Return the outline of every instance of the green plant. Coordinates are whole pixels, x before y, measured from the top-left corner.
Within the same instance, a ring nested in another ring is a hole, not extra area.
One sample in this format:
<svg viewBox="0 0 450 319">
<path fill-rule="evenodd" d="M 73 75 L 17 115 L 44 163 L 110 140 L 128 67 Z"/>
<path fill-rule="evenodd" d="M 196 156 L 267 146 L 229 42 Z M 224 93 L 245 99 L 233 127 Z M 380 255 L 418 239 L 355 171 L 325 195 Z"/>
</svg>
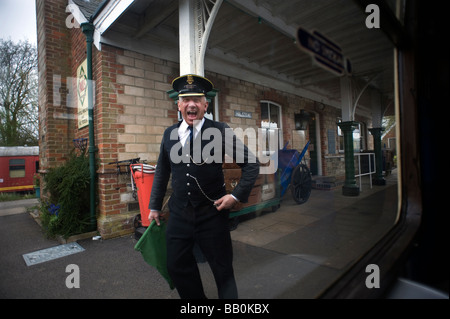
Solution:
<svg viewBox="0 0 450 319">
<path fill-rule="evenodd" d="M 33 180 L 34 188 L 39 187 L 40 187 L 40 181 L 39 174 L 35 174 L 33 177 Z"/>
<path fill-rule="evenodd" d="M 50 193 L 49 202 L 41 203 L 41 214 L 42 224 L 46 233 L 50 237 L 57 235 L 61 235 L 66 238 L 72 235 L 82 233 L 88 231 L 90 226 L 89 221 L 89 186 L 90 182 L 89 165 L 89 160 L 83 151 L 81 155 L 72 154 L 67 162 L 60 166 L 48 170 L 44 177 L 45 185 L 45 191 Z"/>
<path fill-rule="evenodd" d="M 23 199 L 23 195 L 14 193 L 0 193 L 0 202 L 12 201 L 17 200 Z"/>
<path fill-rule="evenodd" d="M 0 193 L 0 202 L 13 201 L 27 199 L 35 198 L 35 195 L 33 194 L 12 193 Z"/>
</svg>

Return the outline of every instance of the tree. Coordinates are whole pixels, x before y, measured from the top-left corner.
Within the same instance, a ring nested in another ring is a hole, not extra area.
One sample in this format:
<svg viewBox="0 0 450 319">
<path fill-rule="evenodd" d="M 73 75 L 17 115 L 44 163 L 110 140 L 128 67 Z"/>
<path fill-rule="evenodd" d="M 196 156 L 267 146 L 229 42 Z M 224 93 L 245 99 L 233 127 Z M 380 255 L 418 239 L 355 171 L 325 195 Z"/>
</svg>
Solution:
<svg viewBox="0 0 450 319">
<path fill-rule="evenodd" d="M 395 115 L 390 115 L 392 116 L 384 116 L 382 120 L 382 126 L 384 129 L 384 131 L 381 137 L 383 139 L 385 135 L 389 133 L 391 129 L 395 126 L 396 122 Z"/>
<path fill-rule="evenodd" d="M 38 145 L 38 84 L 37 61 L 37 49 L 27 41 L 25 42 L 14 43 L 10 40 L 7 41 L 0 39 L 0 146 L 7 146 Z"/>
</svg>

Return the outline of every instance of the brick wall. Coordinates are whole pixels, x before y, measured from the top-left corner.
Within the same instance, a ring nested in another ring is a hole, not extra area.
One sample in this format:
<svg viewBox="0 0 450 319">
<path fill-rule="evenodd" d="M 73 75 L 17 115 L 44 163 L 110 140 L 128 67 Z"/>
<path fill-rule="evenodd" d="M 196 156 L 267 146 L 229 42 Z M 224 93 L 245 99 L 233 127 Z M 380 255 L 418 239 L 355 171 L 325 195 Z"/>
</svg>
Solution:
<svg viewBox="0 0 450 319">
<path fill-rule="evenodd" d="M 98 228 L 104 238 L 119 236 L 133 231 L 133 220 L 135 215 L 139 213 L 133 204 L 134 200 L 131 195 L 130 176 L 117 174 L 116 165 L 108 165 L 109 162 L 126 160 L 137 157 L 155 165 L 159 154 L 159 148 L 164 130 L 177 121 L 176 106 L 166 93 L 170 88 L 170 77 L 178 72 L 178 65 L 159 59 L 132 52 L 103 45 L 102 51 L 97 53 L 98 59 L 98 66 L 96 70 L 97 102 L 97 131 L 98 155 L 100 166 L 98 173 L 99 211 Z"/>
<path fill-rule="evenodd" d="M 72 140 L 71 131 L 74 125 L 70 119 L 73 114 L 67 103 L 66 98 L 67 85 L 66 78 L 71 75 L 71 62 L 70 31 L 65 24 L 66 15 L 65 10 L 68 1 L 60 0 L 52 0 L 40 1 L 36 0 L 36 7 L 37 16 L 38 50 L 39 92 L 39 129 L 40 169 L 43 173 L 49 168 L 55 166 L 62 161 L 66 160 L 67 155 L 72 147 Z"/>
<path fill-rule="evenodd" d="M 118 153 L 118 160 L 124 160 L 137 157 L 156 164 L 159 152 L 159 146 L 164 130 L 169 126 L 177 122 L 177 108 L 166 92 L 171 89 L 171 80 L 178 72 L 178 64 L 125 50 L 116 56 L 116 62 L 121 68 L 121 72 L 117 76 L 117 84 L 120 88 L 120 92 L 117 97 L 117 102 L 123 106 L 123 112 L 117 117 L 117 124 L 123 126 L 123 131 L 118 136 L 118 143 L 124 147 Z"/>
</svg>

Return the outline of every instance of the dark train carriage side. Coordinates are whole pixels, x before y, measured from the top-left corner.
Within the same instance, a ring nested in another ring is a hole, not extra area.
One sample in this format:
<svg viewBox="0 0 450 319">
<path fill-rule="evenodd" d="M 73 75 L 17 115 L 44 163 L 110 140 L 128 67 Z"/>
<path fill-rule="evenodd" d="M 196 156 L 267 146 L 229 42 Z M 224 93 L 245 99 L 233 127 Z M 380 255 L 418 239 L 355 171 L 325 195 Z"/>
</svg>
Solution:
<svg viewBox="0 0 450 319">
<path fill-rule="evenodd" d="M 39 146 L 25 147 L 27 146 L 21 147 L 0 147 L 0 193 L 6 192 L 10 192 L 33 191 L 34 177 L 38 170 L 39 162 Z"/>
</svg>

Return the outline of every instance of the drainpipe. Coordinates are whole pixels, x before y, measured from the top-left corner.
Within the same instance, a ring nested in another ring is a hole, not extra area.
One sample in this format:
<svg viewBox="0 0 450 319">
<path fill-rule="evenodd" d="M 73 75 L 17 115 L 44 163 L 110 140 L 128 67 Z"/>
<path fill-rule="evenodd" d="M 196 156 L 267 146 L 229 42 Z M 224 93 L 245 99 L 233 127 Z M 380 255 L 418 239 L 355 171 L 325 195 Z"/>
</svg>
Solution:
<svg viewBox="0 0 450 319">
<path fill-rule="evenodd" d="M 95 190 L 96 186 L 95 157 L 94 123 L 93 118 L 94 114 L 93 109 L 93 100 L 92 65 L 92 47 L 94 30 L 94 26 L 91 22 L 81 23 L 81 28 L 86 37 L 87 64 L 88 90 L 88 101 L 89 135 L 89 145 L 88 149 L 89 157 L 90 179 L 90 224 L 93 231 L 97 228 L 96 217 L 96 213 Z"/>
</svg>

